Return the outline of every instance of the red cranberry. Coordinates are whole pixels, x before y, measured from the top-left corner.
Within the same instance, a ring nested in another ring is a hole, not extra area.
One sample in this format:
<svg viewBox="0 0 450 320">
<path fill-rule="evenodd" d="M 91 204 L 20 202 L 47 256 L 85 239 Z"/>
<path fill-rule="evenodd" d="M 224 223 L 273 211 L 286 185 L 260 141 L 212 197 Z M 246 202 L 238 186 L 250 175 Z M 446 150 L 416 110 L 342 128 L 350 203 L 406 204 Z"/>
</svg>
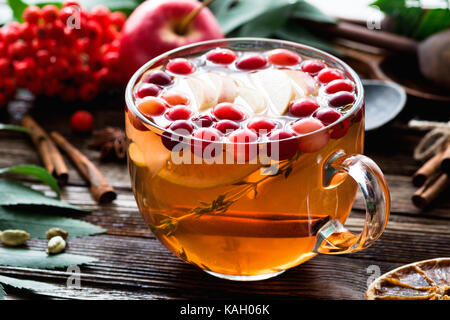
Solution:
<svg viewBox="0 0 450 320">
<path fill-rule="evenodd" d="M 71 126 L 74 131 L 81 132 L 88 132 L 92 130 L 94 120 L 92 115 L 89 111 L 81 110 L 74 113 L 71 118 Z"/>
<path fill-rule="evenodd" d="M 342 116 L 341 113 L 333 109 L 329 108 L 320 108 L 314 115 L 315 118 L 319 120 L 326 126 L 330 124 L 335 122 Z"/>
<path fill-rule="evenodd" d="M 312 74 L 315 74 L 326 67 L 325 63 L 321 62 L 323 61 L 315 60 L 307 60 L 303 62 L 301 66 L 302 71 Z"/>
<path fill-rule="evenodd" d="M 203 114 L 205 115 L 200 115 L 193 118 L 192 121 L 193 123 L 199 127 L 210 127 L 213 123 L 214 121 L 212 116 L 208 114 Z"/>
<path fill-rule="evenodd" d="M 250 144 L 258 140 L 258 136 L 254 132 L 247 129 L 238 129 L 231 134 L 228 138 L 229 141 L 233 143 L 233 152 L 235 159 L 237 159 L 238 163 L 252 159 L 257 155 L 258 149 L 256 144 Z"/>
<path fill-rule="evenodd" d="M 193 134 L 194 139 L 191 140 L 191 152 L 200 157 L 205 158 L 209 158 L 214 157 L 219 154 L 222 150 L 222 146 L 218 143 L 213 143 L 220 141 L 222 136 L 221 132 L 216 129 L 212 128 L 198 128 Z"/>
<path fill-rule="evenodd" d="M 222 48 L 218 48 L 207 53 L 206 58 L 213 63 L 226 65 L 230 64 L 236 60 L 237 56 L 235 52 L 229 49 Z"/>
<path fill-rule="evenodd" d="M 192 109 L 191 111 L 188 107 L 180 105 L 172 108 L 167 111 L 166 114 L 165 114 L 168 119 L 173 121 L 178 120 L 185 120 L 189 119 L 192 114 Z"/>
<path fill-rule="evenodd" d="M 194 129 L 193 125 L 188 121 L 183 120 L 179 120 L 172 123 L 168 128 L 168 130 L 163 133 L 161 137 L 161 140 L 163 144 L 168 150 L 172 151 L 177 144 L 181 143 L 186 143 L 187 139 L 185 138 L 190 135 L 191 135 Z M 176 151 L 182 151 L 181 150 Z"/>
<path fill-rule="evenodd" d="M 264 68 L 267 64 L 267 59 L 263 56 L 259 54 L 253 54 L 242 57 L 236 63 L 236 67 L 239 69 L 247 71 L 260 69 Z"/>
<path fill-rule="evenodd" d="M 315 132 L 325 127 L 319 120 L 312 118 L 306 118 L 298 121 L 292 125 L 292 129 L 297 133 L 302 135 L 308 135 L 303 137 L 299 138 L 298 143 L 298 147 L 300 151 L 308 153 L 315 152 L 323 148 L 329 141 L 330 137 L 327 131 Z M 310 135 L 306 134 L 314 133 Z"/>
<path fill-rule="evenodd" d="M 247 128 L 254 131 L 259 135 L 267 134 L 277 127 L 277 123 L 269 119 L 261 118 L 263 119 L 254 119 L 250 121 L 247 125 Z"/>
<path fill-rule="evenodd" d="M 350 127 L 351 123 L 350 119 L 347 118 L 342 121 L 341 121 L 332 127 L 330 137 L 334 139 L 338 139 L 342 137 L 346 134 Z"/>
<path fill-rule="evenodd" d="M 245 114 L 240 110 L 239 110 L 237 106 L 231 103 L 226 102 L 218 104 L 214 107 L 213 112 L 214 116 L 219 119 L 224 119 L 237 121 L 241 121 L 245 118 Z"/>
<path fill-rule="evenodd" d="M 330 98 L 329 102 L 330 106 L 335 107 L 342 107 L 352 103 L 355 101 L 355 97 L 352 93 L 343 91 L 337 93 Z"/>
<path fill-rule="evenodd" d="M 154 116 L 158 116 L 163 114 L 168 107 L 168 104 L 163 100 L 159 98 L 152 97 L 148 97 L 139 102 L 138 109 L 141 113 L 143 115 L 147 118 L 151 119 Z"/>
<path fill-rule="evenodd" d="M 194 65 L 186 59 L 184 58 L 175 58 L 177 59 L 170 60 L 166 66 L 166 70 L 176 74 L 180 74 L 185 75 L 193 73 L 195 69 Z"/>
<path fill-rule="evenodd" d="M 156 85 L 152 83 L 148 83 L 150 84 L 143 84 L 136 90 L 135 95 L 138 98 L 143 98 L 149 96 L 156 96 L 160 93 L 161 89 Z"/>
<path fill-rule="evenodd" d="M 289 108 L 289 112 L 294 116 L 299 117 L 307 117 L 314 113 L 320 107 L 318 103 L 315 101 L 311 99 L 305 98 L 306 99 L 297 100 L 292 103 Z"/>
<path fill-rule="evenodd" d="M 293 133 L 281 130 L 277 130 L 272 132 L 269 136 L 270 142 L 268 146 L 268 151 L 271 158 L 278 161 L 285 160 L 290 158 L 294 156 L 297 152 L 298 148 L 297 144 L 297 140 L 292 138 L 295 136 Z"/>
<path fill-rule="evenodd" d="M 214 125 L 214 128 L 225 134 L 235 130 L 239 128 L 240 126 L 239 124 L 233 121 L 229 120 L 221 120 Z"/>
<path fill-rule="evenodd" d="M 319 82 L 324 83 L 328 83 L 334 80 L 340 79 L 344 79 L 344 76 L 339 70 L 330 68 L 325 68 L 327 69 L 323 69 L 318 73 L 317 78 Z"/>
<path fill-rule="evenodd" d="M 354 84 L 352 81 L 348 80 L 341 79 L 337 79 L 332 81 L 326 86 L 325 91 L 327 94 L 333 94 L 340 91 L 352 92 L 354 89 Z"/>
<path fill-rule="evenodd" d="M 292 51 L 285 49 L 277 49 L 270 51 L 268 54 L 268 59 L 270 63 L 281 66 L 292 66 L 298 64 L 301 60 L 300 56 L 296 53 Z"/>
<path fill-rule="evenodd" d="M 159 70 L 155 71 L 152 71 L 148 73 L 144 76 L 143 82 L 147 83 L 151 83 L 162 86 L 167 86 L 171 84 L 172 84 L 173 80 L 172 79 L 168 74 L 163 71 Z"/>
</svg>

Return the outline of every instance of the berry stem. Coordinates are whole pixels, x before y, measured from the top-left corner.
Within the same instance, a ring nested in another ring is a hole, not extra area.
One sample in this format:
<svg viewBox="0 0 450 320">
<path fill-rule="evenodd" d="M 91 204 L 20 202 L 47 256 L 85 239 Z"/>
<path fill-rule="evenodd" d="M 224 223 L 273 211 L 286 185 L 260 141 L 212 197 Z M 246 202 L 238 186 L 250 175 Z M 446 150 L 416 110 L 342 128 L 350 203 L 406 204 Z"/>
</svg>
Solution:
<svg viewBox="0 0 450 320">
<path fill-rule="evenodd" d="M 191 22 L 194 20 L 201 10 L 207 6 L 215 0 L 205 0 L 200 4 L 202 5 L 198 7 L 189 13 L 189 15 L 184 18 L 182 22 L 178 26 L 176 31 L 181 35 L 185 35 Z"/>
</svg>

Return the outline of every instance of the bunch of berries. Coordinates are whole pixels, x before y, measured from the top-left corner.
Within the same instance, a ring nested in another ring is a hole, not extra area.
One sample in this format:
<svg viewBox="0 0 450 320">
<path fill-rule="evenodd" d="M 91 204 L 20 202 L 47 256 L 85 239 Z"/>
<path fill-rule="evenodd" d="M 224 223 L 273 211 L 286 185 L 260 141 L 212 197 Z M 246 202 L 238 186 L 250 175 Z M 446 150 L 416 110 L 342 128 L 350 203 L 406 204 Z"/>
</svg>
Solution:
<svg viewBox="0 0 450 320">
<path fill-rule="evenodd" d="M 100 5 L 93 8 L 89 11 L 75 2 L 67 2 L 60 8 L 54 5 L 46 5 L 42 8 L 32 5 L 27 7 L 23 13 L 23 23 L 12 22 L 0 29 L 0 107 L 5 105 L 14 94 L 17 88 L 26 88 L 37 95 L 57 96 L 67 101 L 79 99 L 86 101 L 93 99 L 101 90 L 122 84 L 123 78 L 118 65 L 119 54 L 120 32 L 127 17 L 121 12 L 110 12 L 108 8 Z"/>
</svg>

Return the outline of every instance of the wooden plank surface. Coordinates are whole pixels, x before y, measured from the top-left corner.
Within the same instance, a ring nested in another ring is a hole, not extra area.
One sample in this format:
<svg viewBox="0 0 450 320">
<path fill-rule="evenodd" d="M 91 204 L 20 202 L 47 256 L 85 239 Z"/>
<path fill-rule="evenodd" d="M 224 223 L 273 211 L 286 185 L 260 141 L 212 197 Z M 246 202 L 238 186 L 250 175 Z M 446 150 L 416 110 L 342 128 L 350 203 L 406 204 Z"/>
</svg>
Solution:
<svg viewBox="0 0 450 320">
<path fill-rule="evenodd" d="M 160 299 L 215 298 L 222 299 L 241 298 L 324 299 L 362 299 L 368 280 L 371 275 L 367 268 L 376 265 L 382 274 L 397 266 L 415 261 L 437 257 L 450 256 L 450 209 L 449 192 L 445 193 L 427 210 L 421 211 L 413 206 L 410 199 L 415 189 L 412 185 L 410 177 L 419 165 L 411 156 L 413 149 L 423 134 L 409 130 L 406 126 L 407 120 L 418 114 L 412 106 L 410 112 L 403 113 L 398 120 L 382 130 L 367 134 L 365 153 L 377 162 L 385 173 L 390 187 L 392 202 L 391 218 L 385 233 L 371 248 L 358 253 L 341 256 L 319 256 L 275 278 L 259 282 L 231 282 L 212 277 L 195 267 L 181 261 L 162 246 L 150 232 L 137 209 L 131 189 L 126 165 L 114 163 L 98 163 L 98 152 L 86 148 L 90 138 L 71 133 L 68 124 L 70 112 L 40 104 L 38 108 L 34 108 L 34 115 L 46 130 L 57 130 L 66 136 L 90 158 L 95 162 L 118 192 L 118 199 L 112 204 L 99 206 L 91 197 L 85 183 L 71 165 L 69 184 L 62 191 L 62 199 L 93 211 L 80 218 L 108 229 L 107 233 L 100 236 L 70 239 L 67 252 L 89 255 L 98 258 L 98 262 L 81 267 L 81 290 L 69 289 L 64 286 L 70 274 L 62 270 L 35 270 L 22 268 L 0 267 L 0 274 L 52 283 L 60 288 L 52 294 L 62 298 L 85 299 Z M 19 133 L 0 132 L 0 167 L 18 164 L 41 164 L 28 138 Z M 107 125 L 122 126 L 123 120 L 122 105 L 114 104 L 93 109 L 97 129 Z M 346 224 L 351 230 L 359 228 L 364 224 L 363 203 L 359 197 Z M 20 177 L 23 181 L 44 192 L 50 192 L 49 188 L 32 180 Z M 31 240 L 28 245 L 33 249 L 45 250 L 45 240 Z M 12 290 L 12 298 L 34 298 L 19 291 Z M 442 118 L 442 109 L 435 109 L 431 116 L 424 119 Z"/>
</svg>

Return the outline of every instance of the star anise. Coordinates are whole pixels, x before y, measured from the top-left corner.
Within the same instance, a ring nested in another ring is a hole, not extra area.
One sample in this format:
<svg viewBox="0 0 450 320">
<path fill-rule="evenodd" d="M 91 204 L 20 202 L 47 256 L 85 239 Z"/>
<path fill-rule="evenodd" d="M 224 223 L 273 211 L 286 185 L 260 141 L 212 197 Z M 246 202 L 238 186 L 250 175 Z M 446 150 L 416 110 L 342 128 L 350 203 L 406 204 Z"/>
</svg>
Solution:
<svg viewBox="0 0 450 320">
<path fill-rule="evenodd" d="M 99 130 L 93 132 L 93 137 L 94 139 L 89 145 L 90 148 L 99 149 L 100 153 L 99 157 L 100 161 L 124 161 L 126 158 L 126 137 L 124 131 L 119 128 L 109 127 Z"/>
</svg>

